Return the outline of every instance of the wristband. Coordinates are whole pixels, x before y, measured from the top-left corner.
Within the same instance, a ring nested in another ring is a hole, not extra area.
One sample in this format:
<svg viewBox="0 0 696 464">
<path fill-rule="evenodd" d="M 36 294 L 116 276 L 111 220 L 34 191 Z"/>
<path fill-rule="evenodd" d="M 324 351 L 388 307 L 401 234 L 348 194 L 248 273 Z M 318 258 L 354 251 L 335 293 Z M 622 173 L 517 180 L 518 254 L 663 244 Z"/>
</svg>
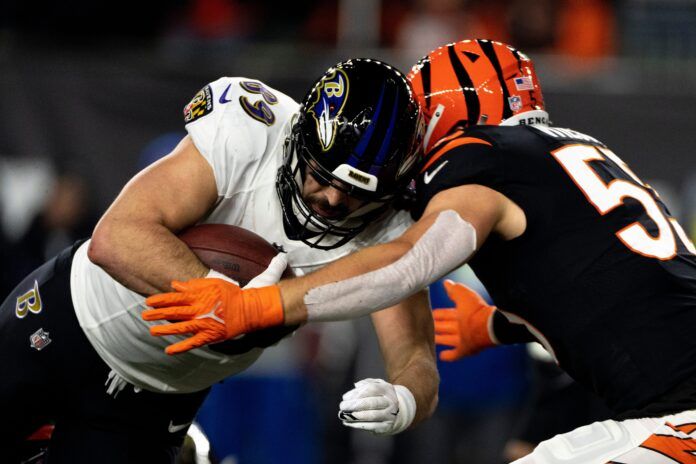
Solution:
<svg viewBox="0 0 696 464">
<path fill-rule="evenodd" d="M 397 434 L 407 429 L 414 420 L 417 407 L 415 399 L 413 395 L 407 387 L 400 385 L 394 385 L 394 387 L 398 401 L 399 409 L 397 416 L 396 416 L 393 428 L 389 434 Z"/>
</svg>

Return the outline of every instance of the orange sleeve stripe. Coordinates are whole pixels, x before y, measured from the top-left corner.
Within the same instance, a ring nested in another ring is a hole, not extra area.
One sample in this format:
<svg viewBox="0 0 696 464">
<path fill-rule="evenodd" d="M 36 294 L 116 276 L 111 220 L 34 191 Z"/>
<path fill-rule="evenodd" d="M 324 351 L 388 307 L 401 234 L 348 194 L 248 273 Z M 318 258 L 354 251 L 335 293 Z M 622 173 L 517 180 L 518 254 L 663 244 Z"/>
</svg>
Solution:
<svg viewBox="0 0 696 464">
<path fill-rule="evenodd" d="M 435 152 L 430 158 L 420 172 L 422 173 L 443 155 L 447 152 L 456 147 L 467 144 L 481 144 L 489 146 L 492 146 L 492 144 L 484 140 L 478 138 L 472 137 L 462 137 L 464 138 L 455 139 L 451 141 L 446 143 L 442 146 L 438 148 Z"/>
</svg>

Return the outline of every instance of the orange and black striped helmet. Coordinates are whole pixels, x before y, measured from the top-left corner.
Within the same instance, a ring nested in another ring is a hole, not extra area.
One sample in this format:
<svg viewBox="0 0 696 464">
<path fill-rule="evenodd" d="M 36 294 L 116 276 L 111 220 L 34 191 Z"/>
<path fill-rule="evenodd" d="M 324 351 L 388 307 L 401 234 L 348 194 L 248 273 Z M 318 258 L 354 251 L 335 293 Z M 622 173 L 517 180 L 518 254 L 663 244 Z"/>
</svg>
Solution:
<svg viewBox="0 0 696 464">
<path fill-rule="evenodd" d="M 527 113 L 538 122 L 547 123 L 548 116 L 544 109 L 544 101 L 533 63 L 527 56 L 508 45 L 495 41 L 478 39 L 461 41 L 437 48 L 421 59 L 411 70 L 408 76 L 424 114 L 427 129 L 424 140 L 424 148 L 427 153 L 441 138 L 457 129 L 478 124 L 498 125 L 502 123 L 526 123 L 516 115 L 532 111 L 536 113 Z"/>
</svg>

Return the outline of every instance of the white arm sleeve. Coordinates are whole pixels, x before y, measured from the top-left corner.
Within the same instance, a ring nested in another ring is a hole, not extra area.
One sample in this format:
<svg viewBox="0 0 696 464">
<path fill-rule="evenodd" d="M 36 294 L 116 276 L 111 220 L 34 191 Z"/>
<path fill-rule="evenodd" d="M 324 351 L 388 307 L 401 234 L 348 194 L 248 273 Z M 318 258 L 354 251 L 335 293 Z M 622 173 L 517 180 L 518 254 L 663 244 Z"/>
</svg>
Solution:
<svg viewBox="0 0 696 464">
<path fill-rule="evenodd" d="M 389 307 L 403 300 L 438 279 L 465 262 L 476 250 L 476 231 L 470 223 L 464 220 L 452 209 L 440 213 L 432 225 L 406 254 L 394 262 L 382 268 L 357 276 L 311 289 L 304 297 L 309 321 L 331 321 L 355 318 Z"/>
</svg>

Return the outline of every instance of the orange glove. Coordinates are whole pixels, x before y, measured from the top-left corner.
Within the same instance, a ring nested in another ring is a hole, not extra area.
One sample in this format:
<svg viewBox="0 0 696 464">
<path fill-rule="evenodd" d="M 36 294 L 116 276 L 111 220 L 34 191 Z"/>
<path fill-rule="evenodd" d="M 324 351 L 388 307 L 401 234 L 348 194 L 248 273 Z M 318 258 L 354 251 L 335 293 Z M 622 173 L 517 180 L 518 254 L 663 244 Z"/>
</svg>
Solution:
<svg viewBox="0 0 696 464">
<path fill-rule="evenodd" d="M 218 278 L 200 278 L 182 282 L 173 280 L 172 285 L 176 292 L 153 295 L 146 299 L 146 304 L 153 308 L 142 312 L 142 318 L 147 321 L 161 320 L 182 321 L 169 324 L 151 326 L 150 331 L 151 335 L 157 336 L 179 334 L 194 334 L 191 337 L 168 346 L 164 352 L 171 355 L 183 352 L 209 344 L 221 342 L 244 333 L 282 324 L 284 320 L 284 315 L 280 291 L 277 285 L 242 290 L 237 285 Z"/>
<path fill-rule="evenodd" d="M 483 349 L 497 344 L 491 336 L 489 329 L 489 322 L 496 308 L 487 304 L 480 295 L 465 285 L 446 280 L 444 285 L 448 295 L 455 303 L 456 308 L 445 308 L 432 310 L 435 327 L 435 344 L 453 347 L 452 349 L 441 351 L 439 357 L 443 361 L 455 361 L 465 356 L 476 354 Z"/>
</svg>

